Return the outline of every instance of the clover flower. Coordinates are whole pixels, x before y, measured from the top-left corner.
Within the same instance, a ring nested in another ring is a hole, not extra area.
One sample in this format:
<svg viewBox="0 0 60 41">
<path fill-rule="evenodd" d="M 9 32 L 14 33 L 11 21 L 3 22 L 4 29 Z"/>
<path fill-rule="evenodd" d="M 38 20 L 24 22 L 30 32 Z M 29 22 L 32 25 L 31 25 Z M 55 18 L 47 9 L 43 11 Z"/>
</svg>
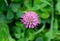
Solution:
<svg viewBox="0 0 60 41">
<path fill-rule="evenodd" d="M 36 12 L 28 11 L 30 12 L 25 12 L 27 13 L 23 14 L 21 18 L 22 18 L 21 21 L 26 27 L 27 28 L 32 28 L 36 27 L 39 23 L 38 18 L 38 14 L 37 16 Z"/>
</svg>

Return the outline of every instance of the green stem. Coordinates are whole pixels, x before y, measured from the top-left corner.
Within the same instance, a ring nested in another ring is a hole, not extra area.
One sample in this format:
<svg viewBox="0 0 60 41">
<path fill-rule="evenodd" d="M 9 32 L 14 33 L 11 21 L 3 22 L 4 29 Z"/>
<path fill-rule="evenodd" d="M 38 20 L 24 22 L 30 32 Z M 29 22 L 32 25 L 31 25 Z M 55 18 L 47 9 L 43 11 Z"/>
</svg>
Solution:
<svg viewBox="0 0 60 41">
<path fill-rule="evenodd" d="M 45 26 L 45 24 L 44 24 L 41 29 L 39 29 L 36 33 L 35 31 L 35 35 L 36 35 L 42 31 L 44 30 Z"/>
<path fill-rule="evenodd" d="M 54 19 L 54 5 L 53 0 L 52 1 L 52 9 L 51 18 L 51 22 L 50 31 L 52 32 L 53 31 L 53 27 Z M 48 41 L 51 41 L 51 38 L 49 38 Z M 51 32 L 51 34 L 52 34 L 52 33 Z"/>
<path fill-rule="evenodd" d="M 50 30 L 53 29 L 53 25 L 54 17 L 54 9 L 52 5 L 52 9 L 51 20 L 51 25 Z M 53 2 L 52 3 L 53 5 Z"/>
</svg>

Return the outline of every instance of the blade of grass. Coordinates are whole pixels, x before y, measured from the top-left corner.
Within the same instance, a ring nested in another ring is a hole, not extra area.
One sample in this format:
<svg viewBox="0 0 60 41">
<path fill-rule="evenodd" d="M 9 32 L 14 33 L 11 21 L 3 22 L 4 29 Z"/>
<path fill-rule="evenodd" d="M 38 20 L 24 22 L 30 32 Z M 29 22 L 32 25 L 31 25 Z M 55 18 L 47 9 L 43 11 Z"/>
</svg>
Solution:
<svg viewBox="0 0 60 41">
<path fill-rule="evenodd" d="M 8 6 L 8 4 L 7 0 L 4 0 L 7 6 Z"/>
</svg>

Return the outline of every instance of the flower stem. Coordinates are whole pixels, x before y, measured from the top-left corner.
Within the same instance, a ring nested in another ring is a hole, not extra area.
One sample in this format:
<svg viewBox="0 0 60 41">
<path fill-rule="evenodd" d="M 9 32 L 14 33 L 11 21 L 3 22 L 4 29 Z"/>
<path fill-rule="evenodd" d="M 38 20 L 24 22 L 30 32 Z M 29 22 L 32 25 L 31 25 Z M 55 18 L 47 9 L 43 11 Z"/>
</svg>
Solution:
<svg viewBox="0 0 60 41">
<path fill-rule="evenodd" d="M 36 35 L 42 31 L 44 30 L 45 26 L 45 24 L 44 24 L 41 29 L 39 29 L 36 33 L 35 31 L 35 35 Z"/>
</svg>

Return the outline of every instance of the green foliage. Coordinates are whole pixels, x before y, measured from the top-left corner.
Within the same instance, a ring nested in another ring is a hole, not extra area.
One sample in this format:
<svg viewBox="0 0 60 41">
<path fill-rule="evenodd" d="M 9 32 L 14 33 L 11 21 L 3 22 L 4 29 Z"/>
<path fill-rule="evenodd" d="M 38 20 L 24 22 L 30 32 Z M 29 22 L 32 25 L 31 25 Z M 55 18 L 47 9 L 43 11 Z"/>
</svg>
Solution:
<svg viewBox="0 0 60 41">
<path fill-rule="evenodd" d="M 16 12 L 16 18 L 20 18 L 23 14 L 23 12 L 19 10 L 19 11 Z"/>
<path fill-rule="evenodd" d="M 21 0 L 11 0 L 11 2 L 21 2 Z"/>
<path fill-rule="evenodd" d="M 51 27 L 50 29 L 46 34 L 47 37 L 53 39 L 56 37 L 56 34 L 58 30 L 58 23 L 56 18 L 53 26 L 51 30 Z"/>
<path fill-rule="evenodd" d="M 60 5 L 59 7 L 60 3 L 60 0 L 58 0 L 57 4 L 56 5 L 56 9 L 59 13 L 58 14 L 60 15 Z"/>
<path fill-rule="evenodd" d="M 10 10 L 8 10 L 7 13 L 7 19 L 10 20 L 14 18 L 14 15 L 12 11 Z"/>
<path fill-rule="evenodd" d="M 11 2 L 10 7 L 13 12 L 17 12 L 19 10 L 20 4 L 12 3 Z"/>
<path fill-rule="evenodd" d="M 0 0 L 0 41 L 52 41 L 50 40 L 56 41 L 60 41 L 60 0 L 54 0 L 56 1 L 50 0 Z M 41 23 L 37 26 L 35 27 L 37 28 L 26 28 L 20 20 L 22 15 L 27 11 L 33 11 L 37 13 L 39 18 L 39 23 Z"/>
<path fill-rule="evenodd" d="M 38 41 L 44 41 L 42 37 L 39 37 L 35 40 Z"/>
<path fill-rule="evenodd" d="M 22 25 L 19 21 L 18 23 L 17 21 L 16 26 L 14 26 L 12 30 L 13 30 L 14 36 L 18 39 L 20 39 L 22 36 L 24 39 L 24 32 L 22 32 L 26 30 L 23 28 L 23 23 Z M 17 29 L 18 29 L 18 30 L 17 31 Z"/>
<path fill-rule="evenodd" d="M 10 35 L 8 25 L 4 23 L 0 23 L 0 41 L 14 41 Z"/>
</svg>

